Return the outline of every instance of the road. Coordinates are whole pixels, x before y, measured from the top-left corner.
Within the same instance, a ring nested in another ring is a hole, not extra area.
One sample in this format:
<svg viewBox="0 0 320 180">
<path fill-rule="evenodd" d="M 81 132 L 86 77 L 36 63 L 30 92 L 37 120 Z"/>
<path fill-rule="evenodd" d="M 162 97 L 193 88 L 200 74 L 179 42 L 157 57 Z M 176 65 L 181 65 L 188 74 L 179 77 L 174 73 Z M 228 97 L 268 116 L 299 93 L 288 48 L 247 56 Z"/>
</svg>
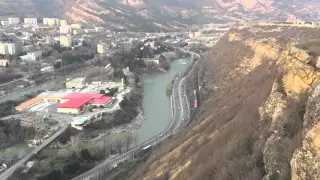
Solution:
<svg viewBox="0 0 320 180">
<path fill-rule="evenodd" d="M 67 122 L 71 122 L 70 118 L 67 116 L 60 115 L 56 114 L 51 115 L 54 117 L 57 117 L 60 121 L 61 129 L 60 129 L 54 134 L 50 137 L 42 142 L 42 144 L 38 146 L 32 151 L 24 157 L 17 162 L 12 166 L 7 169 L 2 173 L 0 174 L 0 178 L 1 180 L 5 180 L 12 176 L 15 171 L 20 167 L 22 167 L 35 155 L 45 147 L 49 144 L 67 129 L 70 123 Z"/>
<path fill-rule="evenodd" d="M 193 64 L 191 62 L 184 67 L 176 77 L 174 81 L 172 92 L 173 105 L 174 113 L 173 118 L 170 124 L 163 132 L 148 140 L 136 146 L 130 150 L 122 154 L 109 158 L 105 160 L 100 164 L 92 169 L 72 179 L 73 180 L 94 180 L 98 179 L 106 172 L 115 165 L 126 160 L 130 159 L 134 153 L 140 151 L 145 147 L 149 145 L 153 146 L 166 139 L 171 135 L 176 133 L 182 128 L 184 123 L 189 120 L 190 114 L 189 103 L 186 94 L 184 86 L 185 76 L 186 72 L 189 68 L 188 67 Z"/>
</svg>

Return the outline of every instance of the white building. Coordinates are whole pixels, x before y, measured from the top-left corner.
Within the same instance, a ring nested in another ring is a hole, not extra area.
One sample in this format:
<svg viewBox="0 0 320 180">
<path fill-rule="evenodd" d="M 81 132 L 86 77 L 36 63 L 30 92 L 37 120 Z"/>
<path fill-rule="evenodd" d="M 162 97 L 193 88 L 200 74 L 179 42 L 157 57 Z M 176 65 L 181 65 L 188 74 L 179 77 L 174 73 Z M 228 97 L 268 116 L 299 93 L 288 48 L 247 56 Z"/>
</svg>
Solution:
<svg viewBox="0 0 320 180">
<path fill-rule="evenodd" d="M 56 18 L 43 18 L 43 24 L 45 25 L 52 26 L 56 26 L 60 24 L 60 20 Z"/>
<path fill-rule="evenodd" d="M 104 30 L 104 28 L 102 27 L 96 27 L 94 28 L 96 32 L 103 32 Z"/>
<path fill-rule="evenodd" d="M 97 53 L 102 54 L 104 54 L 106 49 L 106 44 L 104 43 L 101 43 L 97 44 Z"/>
<path fill-rule="evenodd" d="M 7 55 L 5 54 L 14 55 L 16 52 L 16 48 L 15 44 L 11 43 L 0 43 L 0 54 Z"/>
<path fill-rule="evenodd" d="M 20 55 L 21 60 L 26 61 L 34 61 L 39 60 L 42 55 L 42 51 L 34 51 L 36 52 L 27 53 L 27 55 L 21 56 Z"/>
<path fill-rule="evenodd" d="M 20 23 L 20 18 L 16 17 L 9 17 L 8 19 L 9 25 L 15 25 Z"/>
<path fill-rule="evenodd" d="M 72 42 L 72 38 L 71 35 L 62 35 L 64 36 L 60 36 L 60 45 L 64 47 L 71 47 Z"/>
<path fill-rule="evenodd" d="M 71 26 L 67 25 L 63 25 L 65 26 L 60 26 L 59 31 L 60 29 L 60 34 L 67 34 L 71 33 L 72 29 Z"/>
<path fill-rule="evenodd" d="M 27 25 L 37 25 L 37 18 L 24 18 L 24 24 Z"/>
<path fill-rule="evenodd" d="M 42 70 L 40 71 L 45 72 L 50 72 L 54 71 L 54 70 L 53 66 L 48 66 L 40 69 Z"/>
<path fill-rule="evenodd" d="M 1 21 L 1 25 L 4 26 L 10 25 L 9 24 L 9 22 L 7 21 Z"/>
</svg>

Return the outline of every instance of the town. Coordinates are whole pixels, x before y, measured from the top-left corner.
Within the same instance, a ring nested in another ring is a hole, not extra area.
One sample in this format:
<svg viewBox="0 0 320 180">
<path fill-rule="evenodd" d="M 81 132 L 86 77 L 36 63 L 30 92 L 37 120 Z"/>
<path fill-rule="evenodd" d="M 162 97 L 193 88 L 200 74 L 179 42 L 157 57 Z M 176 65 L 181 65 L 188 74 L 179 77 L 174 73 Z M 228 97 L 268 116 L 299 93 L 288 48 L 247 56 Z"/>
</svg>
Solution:
<svg viewBox="0 0 320 180">
<path fill-rule="evenodd" d="M 10 17 L 1 21 L 0 34 L 0 117 L 2 126 L 11 126 L 8 130 L 15 138 L 11 139 L 5 138 L 1 141 L 2 154 L 9 157 L 0 159 L 1 164 L 0 171 L 4 171 L 3 178 L 11 176 L 15 170 L 14 161 L 26 165 L 23 172 L 28 172 L 35 162 L 28 153 L 31 148 L 33 153 L 37 153 L 47 146 L 53 148 L 72 147 L 73 137 L 79 137 L 79 133 L 85 139 L 100 139 L 115 132 L 125 133 L 126 139 L 116 140 L 128 147 L 132 146 L 132 135 L 127 133 L 140 126 L 143 120 L 142 103 L 143 85 L 140 81 L 140 75 L 167 72 L 170 68 L 170 62 L 177 59 L 192 57 L 192 51 L 198 52 L 205 51 L 216 43 L 233 24 L 209 24 L 190 28 L 190 32 L 132 32 L 112 31 L 107 28 L 96 25 L 81 24 L 57 18 Z M 112 148 L 106 156 L 123 151 L 123 146 L 118 149 Z M 21 153 L 16 150 L 21 149 L 29 149 Z"/>
</svg>

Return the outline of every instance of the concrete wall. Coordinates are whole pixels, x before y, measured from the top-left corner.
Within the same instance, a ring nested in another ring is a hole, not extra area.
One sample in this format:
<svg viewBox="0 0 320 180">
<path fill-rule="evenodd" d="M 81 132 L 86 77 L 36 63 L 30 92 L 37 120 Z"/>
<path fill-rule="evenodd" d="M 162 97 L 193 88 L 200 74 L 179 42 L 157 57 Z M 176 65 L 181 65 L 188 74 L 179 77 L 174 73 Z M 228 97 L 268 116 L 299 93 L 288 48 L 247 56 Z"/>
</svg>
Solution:
<svg viewBox="0 0 320 180">
<path fill-rule="evenodd" d="M 79 109 L 65 108 L 57 108 L 57 112 L 61 113 L 70 114 L 79 114 L 80 112 L 80 110 Z"/>
</svg>

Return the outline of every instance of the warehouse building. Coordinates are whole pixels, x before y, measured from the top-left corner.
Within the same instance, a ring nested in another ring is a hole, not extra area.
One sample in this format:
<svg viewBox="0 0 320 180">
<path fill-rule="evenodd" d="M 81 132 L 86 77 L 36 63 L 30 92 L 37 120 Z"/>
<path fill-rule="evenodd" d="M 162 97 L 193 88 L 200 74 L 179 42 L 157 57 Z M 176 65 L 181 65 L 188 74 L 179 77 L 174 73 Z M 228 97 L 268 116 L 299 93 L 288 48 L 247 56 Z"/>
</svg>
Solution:
<svg viewBox="0 0 320 180">
<path fill-rule="evenodd" d="M 88 108 L 90 108 L 90 102 L 93 100 L 89 97 L 87 96 L 83 96 L 85 97 L 75 99 L 71 99 L 66 102 L 63 103 L 58 106 L 57 111 L 57 112 L 61 113 L 72 114 L 79 114 L 83 112 Z"/>
<path fill-rule="evenodd" d="M 66 96 L 62 98 L 60 102 L 63 103 L 58 106 L 57 112 L 61 113 L 74 114 L 80 114 L 90 109 L 94 106 L 99 107 L 105 107 L 112 103 L 112 98 L 110 97 L 105 96 L 102 94 L 79 93 L 71 93 Z"/>
<path fill-rule="evenodd" d="M 40 102 L 41 103 L 46 103 L 51 102 L 60 103 L 57 108 L 57 112 L 61 113 L 74 114 L 81 114 L 81 113 L 90 109 L 94 107 L 107 107 L 111 105 L 113 101 L 114 100 L 110 97 L 102 95 L 104 94 L 84 93 L 78 93 L 62 92 L 48 91 L 40 94 L 36 97 L 29 100 L 23 103 L 16 107 L 17 112 L 18 111 L 23 111 L 28 109 L 30 112 L 32 108 L 37 106 L 41 106 Z"/>
</svg>

